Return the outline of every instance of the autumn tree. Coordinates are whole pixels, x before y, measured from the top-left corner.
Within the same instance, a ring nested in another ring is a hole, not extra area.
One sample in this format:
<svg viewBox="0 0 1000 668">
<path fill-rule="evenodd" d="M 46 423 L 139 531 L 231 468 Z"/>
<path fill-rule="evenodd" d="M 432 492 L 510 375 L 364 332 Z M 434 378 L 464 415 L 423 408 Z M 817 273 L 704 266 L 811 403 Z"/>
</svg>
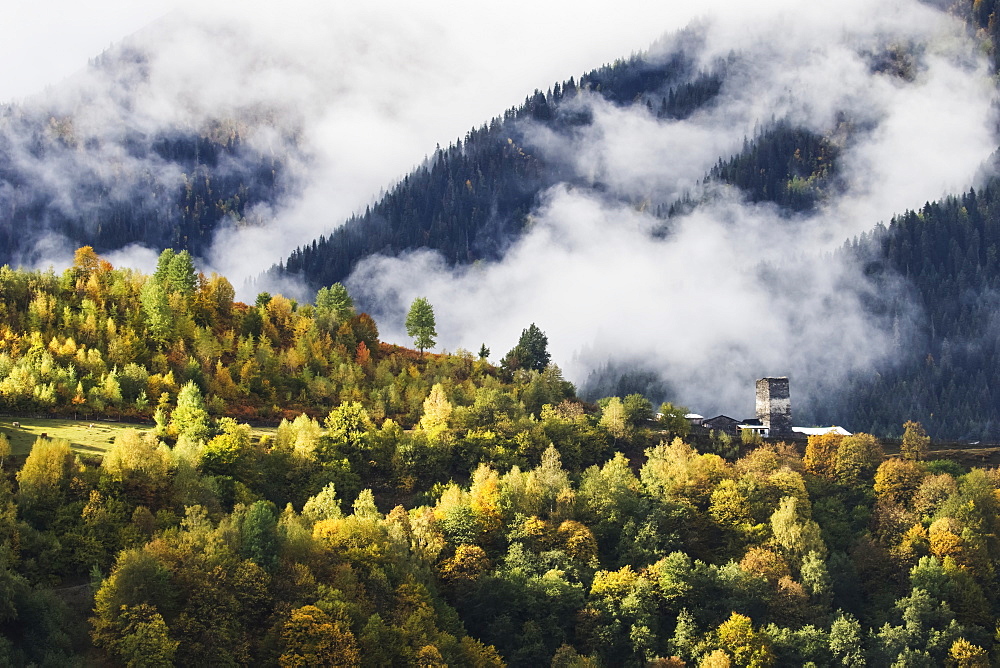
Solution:
<svg viewBox="0 0 1000 668">
<path fill-rule="evenodd" d="M 282 627 L 281 638 L 283 650 L 278 662 L 282 668 L 289 668 L 303 666 L 360 666 L 361 660 L 356 640 L 349 627 L 338 621 L 333 619 L 319 608 L 312 605 L 307 605 L 291 611 L 289 618 Z"/>
<path fill-rule="evenodd" d="M 907 459 L 901 459 L 891 458 L 881 463 L 875 473 L 873 489 L 877 496 L 898 504 L 905 505 L 909 503 L 920 486 L 925 474 L 919 465 Z"/>
<path fill-rule="evenodd" d="M 838 445 L 835 461 L 835 469 L 837 478 L 844 484 L 853 485 L 868 481 L 884 458 L 884 453 L 878 439 L 870 434 L 860 433 L 844 437 Z"/>
<path fill-rule="evenodd" d="M 831 432 L 826 434 L 808 436 L 803 462 L 806 470 L 815 475 L 832 480 L 836 478 L 836 463 L 838 447 L 844 436 Z"/>
<path fill-rule="evenodd" d="M 911 421 L 904 422 L 904 432 L 901 443 L 900 450 L 901 456 L 905 459 L 916 461 L 920 461 L 926 459 L 929 449 L 930 439 L 923 427 L 919 422 Z"/>
<path fill-rule="evenodd" d="M 423 414 L 420 420 L 420 428 L 428 434 L 428 438 L 432 441 L 437 441 L 447 432 L 453 408 L 447 397 L 441 384 L 436 382 L 432 388 L 430 393 L 423 403 Z"/>
<path fill-rule="evenodd" d="M 44 514 L 53 512 L 62 504 L 69 489 L 70 479 L 76 467 L 75 458 L 71 450 L 69 441 L 62 439 L 53 439 L 37 438 L 24 464 L 17 475 L 19 508 L 37 518 Z"/>
<path fill-rule="evenodd" d="M 125 429 L 117 434 L 111 448 L 104 454 L 101 467 L 103 471 L 116 481 L 124 484 L 126 490 L 136 495 L 144 503 L 148 504 L 154 501 L 157 494 L 167 486 L 167 479 L 170 466 L 170 450 L 158 440 L 155 434 L 148 432 L 142 435 L 136 429 Z"/>
<path fill-rule="evenodd" d="M 728 620 L 724 622 L 716 629 L 715 634 L 716 641 L 731 659 L 733 666 L 761 668 L 767 666 L 773 665 L 775 660 L 770 641 L 766 634 L 754 629 L 750 618 L 744 615 L 733 612 Z"/>
</svg>

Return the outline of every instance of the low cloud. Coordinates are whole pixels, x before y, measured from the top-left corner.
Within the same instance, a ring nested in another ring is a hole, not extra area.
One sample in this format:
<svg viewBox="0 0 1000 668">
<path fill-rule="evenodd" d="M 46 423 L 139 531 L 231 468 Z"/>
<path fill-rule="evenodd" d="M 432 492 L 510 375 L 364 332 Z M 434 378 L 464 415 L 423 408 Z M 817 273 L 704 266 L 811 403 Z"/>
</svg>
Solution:
<svg viewBox="0 0 1000 668">
<path fill-rule="evenodd" d="M 878 318 L 863 307 L 872 287 L 836 247 L 896 213 L 968 187 L 993 146 L 990 75 L 954 19 L 915 2 L 873 6 L 858 4 L 833 17 L 824 9 L 765 14 L 747 24 L 723 20 L 706 22 L 705 68 L 729 52 L 720 45 L 739 47 L 720 101 L 684 121 L 656 120 L 640 106 L 621 109 L 591 95 L 579 101 L 593 109 L 594 124 L 570 139 L 540 129 L 533 138 L 548 158 L 563 160 L 583 183 L 601 182 L 601 191 L 560 185 L 546 193 L 525 236 L 497 263 L 451 270 L 432 252 L 366 260 L 350 279 L 350 287 L 378 312 L 384 337 L 405 340 L 400 324 L 410 299 L 425 295 L 436 308 L 442 347 L 476 350 L 485 341 L 497 358 L 515 344 L 520 331 L 533 321 L 547 332 L 553 357 L 578 384 L 603 364 L 654 371 L 675 394 L 651 399 L 676 399 L 703 413 L 751 414 L 755 377 L 789 374 L 794 393 L 808 403 L 835 389 L 846 374 L 884 364 L 921 315 L 913 309 Z M 790 218 L 769 204 L 749 205 L 728 187 L 701 192 L 698 184 L 715 161 L 739 151 L 744 139 L 776 119 L 786 119 L 842 142 L 838 184 L 814 213 Z M 672 219 L 665 239 L 650 233 L 660 223 L 641 206 L 648 200 L 668 202 L 688 190 L 703 202 L 688 215 Z M 911 72 L 884 72 L 875 66 L 876 58 L 897 46 L 914 55 Z"/>
<path fill-rule="evenodd" d="M 143 52 L 141 67 L 123 71 L 92 69 L 26 102 L 23 108 L 71 118 L 78 143 L 39 158 L 8 117 L 19 167 L 69 215 L 89 205 L 79 192 L 88 179 L 109 187 L 109 197 L 130 198 L 129 184 L 155 183 L 140 204 L 154 208 L 185 177 L 165 161 L 121 149 L 121 136 L 178 128 L 207 133 L 239 130 L 251 149 L 283 160 L 282 198 L 252 208 L 244 221 L 219 230 L 201 268 L 227 274 L 246 300 L 258 289 L 296 291 L 296 285 L 243 285 L 292 249 L 336 228 L 433 151 L 524 99 L 524 95 L 625 55 L 694 20 L 702 69 L 728 59 L 729 73 L 717 102 L 682 121 L 655 119 L 642 108 L 619 108 L 590 93 L 577 101 L 591 110 L 595 123 L 569 138 L 537 128 L 527 134 L 535 149 L 574 176 L 543 195 L 526 233 L 501 261 L 453 269 L 429 251 L 363 262 L 348 283 L 359 301 L 377 314 L 384 339 L 406 342 L 402 322 L 411 299 L 426 295 L 437 310 L 441 347 L 477 349 L 485 341 L 499 358 L 531 321 L 548 333 L 554 358 L 578 384 L 606 361 L 650 368 L 679 393 L 674 398 L 702 412 L 746 413 L 751 409 L 750 383 L 759 375 L 789 373 L 796 393 L 818 393 L 852 370 L 869 368 L 890 356 L 901 326 L 920 320 L 916 312 L 891 323 L 871 318 L 862 307 L 867 283 L 832 249 L 904 209 L 968 187 L 993 146 L 993 82 L 959 21 L 917 0 L 824 3 L 778 0 L 752 4 L 729 0 L 693 10 L 646 0 L 574 5 L 514 0 L 501 8 L 444 2 L 416 5 L 397 0 L 319 5 L 305 0 L 276 3 L 218 1 L 178 4 L 179 9 L 116 47 Z M 769 205 L 748 205 L 727 187 L 702 191 L 701 179 L 720 157 L 725 159 L 776 118 L 788 120 L 842 142 L 837 186 L 814 213 L 789 219 Z M 661 223 L 649 211 L 686 193 L 703 202 L 692 213 L 671 220 L 667 237 L 651 234 Z M 39 248 L 45 263 L 69 263 L 73 245 L 52 235 Z M 111 254 L 112 261 L 149 268 L 156 251 L 134 245 Z M 100 151 L 79 150 L 92 138 Z"/>
</svg>

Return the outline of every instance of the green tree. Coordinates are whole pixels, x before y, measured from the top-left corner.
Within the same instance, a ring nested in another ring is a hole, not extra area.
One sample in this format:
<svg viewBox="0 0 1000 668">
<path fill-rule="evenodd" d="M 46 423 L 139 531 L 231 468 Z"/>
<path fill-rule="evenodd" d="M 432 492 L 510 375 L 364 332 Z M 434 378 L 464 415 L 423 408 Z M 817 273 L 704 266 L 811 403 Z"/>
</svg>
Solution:
<svg viewBox="0 0 1000 668">
<path fill-rule="evenodd" d="M 166 273 L 166 285 L 169 290 L 180 293 L 187 297 L 193 296 L 198 280 L 192 257 L 188 251 L 184 250 L 171 257 Z"/>
<path fill-rule="evenodd" d="M 142 289 L 140 296 L 142 311 L 146 321 L 147 328 L 153 339 L 164 345 L 170 338 L 173 332 L 173 319 L 166 291 L 159 281 L 148 279 Z"/>
<path fill-rule="evenodd" d="M 175 251 L 171 248 L 165 248 L 158 257 L 157 267 L 152 277 L 163 286 L 168 280 L 170 266 L 173 259 L 176 255 Z"/>
<path fill-rule="evenodd" d="M 829 636 L 829 647 L 838 664 L 847 668 L 863 668 L 868 665 L 864 645 L 864 632 L 859 622 L 852 616 L 841 613 L 831 624 Z"/>
<path fill-rule="evenodd" d="M 314 522 L 331 519 L 340 519 L 343 515 L 336 494 L 335 484 L 331 481 L 318 493 L 307 500 L 303 507 L 302 514 L 305 517 Z"/>
<path fill-rule="evenodd" d="M 523 330 L 517 345 L 503 358 L 502 365 L 509 370 L 524 369 L 542 371 L 546 368 L 550 360 L 550 355 L 547 350 L 547 337 L 533 322 L 528 328 Z"/>
<path fill-rule="evenodd" d="M 248 509 L 242 523 L 241 532 L 242 556 L 253 561 L 267 571 L 273 571 L 278 564 L 278 550 L 277 519 L 274 514 L 272 504 L 266 501 L 256 501 Z"/>
<path fill-rule="evenodd" d="M 177 406 L 171 415 L 170 422 L 170 428 L 180 436 L 185 436 L 194 440 L 199 440 L 207 438 L 210 432 L 209 421 L 209 415 L 205 407 L 201 392 L 197 385 L 193 381 L 189 381 L 181 389 L 178 395 Z"/>
<path fill-rule="evenodd" d="M 667 430 L 670 438 L 676 437 L 685 438 L 690 431 L 690 421 L 684 416 L 688 414 L 688 409 L 682 406 L 672 404 L 671 402 L 663 402 L 658 410 L 660 414 L 658 419 L 663 428 Z"/>
<path fill-rule="evenodd" d="M 316 296 L 316 323 L 319 328 L 334 334 L 341 324 L 348 321 L 354 314 L 354 303 L 345 286 L 338 282 L 328 287 L 320 288 Z"/>
<path fill-rule="evenodd" d="M 435 329 L 435 318 L 432 306 L 426 298 L 418 297 L 412 303 L 405 322 L 407 334 L 414 338 L 414 344 L 421 353 L 435 345 L 437 333 Z"/>
<path fill-rule="evenodd" d="M 327 428 L 329 436 L 337 441 L 356 446 L 360 443 L 365 434 L 375 428 L 367 411 L 359 402 L 345 402 L 331 410 L 324 422 Z"/>
<path fill-rule="evenodd" d="M 775 543 L 781 548 L 787 558 L 797 564 L 801 564 L 803 559 L 813 551 L 821 558 L 826 555 L 826 547 L 822 539 L 819 525 L 815 521 L 802 516 L 806 514 L 800 509 L 800 501 L 794 496 L 786 496 L 781 499 L 778 509 L 771 515 L 770 521 Z"/>
<path fill-rule="evenodd" d="M 628 422 L 634 426 L 639 427 L 649 420 L 653 418 L 652 404 L 646 397 L 641 394 L 635 393 L 626 396 L 623 400 L 623 406 Z"/>
<path fill-rule="evenodd" d="M 612 397 L 604 407 L 599 423 L 615 440 L 627 438 L 630 436 L 631 432 L 624 407 L 620 398 L 616 397 Z"/>
<path fill-rule="evenodd" d="M 75 468 L 75 458 L 71 451 L 69 441 L 62 439 L 50 439 L 38 438 L 17 476 L 18 484 L 19 509 L 34 518 L 38 518 L 37 512 L 55 511 L 64 500 L 69 488 L 69 482 Z"/>
<path fill-rule="evenodd" d="M 122 634 L 113 649 L 129 668 L 168 668 L 174 665 L 173 661 L 179 642 L 170 638 L 167 626 L 159 612 L 152 606 L 142 603 L 133 607 L 125 606 L 121 614 Z"/>
</svg>

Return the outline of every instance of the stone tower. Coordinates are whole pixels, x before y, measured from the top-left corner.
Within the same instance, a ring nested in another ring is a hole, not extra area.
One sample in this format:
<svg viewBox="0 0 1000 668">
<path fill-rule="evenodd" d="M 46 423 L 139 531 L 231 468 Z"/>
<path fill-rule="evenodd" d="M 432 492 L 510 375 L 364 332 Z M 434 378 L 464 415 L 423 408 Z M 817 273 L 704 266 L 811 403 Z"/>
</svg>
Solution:
<svg viewBox="0 0 1000 668">
<path fill-rule="evenodd" d="M 790 405 L 789 382 L 787 377 L 770 377 L 757 380 L 756 385 L 756 412 L 758 418 L 764 426 L 768 428 L 770 437 L 784 437 L 792 434 L 792 426 Z"/>
</svg>

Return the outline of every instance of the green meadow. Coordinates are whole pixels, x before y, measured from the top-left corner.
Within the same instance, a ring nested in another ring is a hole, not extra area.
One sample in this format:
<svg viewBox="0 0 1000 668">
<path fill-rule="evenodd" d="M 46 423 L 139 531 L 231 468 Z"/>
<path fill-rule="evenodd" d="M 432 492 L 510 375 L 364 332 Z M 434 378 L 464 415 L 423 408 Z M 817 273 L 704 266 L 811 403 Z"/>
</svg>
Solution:
<svg viewBox="0 0 1000 668">
<path fill-rule="evenodd" d="M 148 425 L 113 422 L 60 419 L 6 418 L 0 420 L 0 432 L 7 436 L 11 444 L 12 455 L 19 458 L 26 457 L 38 437 L 59 438 L 68 440 L 73 450 L 79 454 L 100 457 L 111 446 L 117 433 L 124 429 L 131 428 L 142 430 L 149 429 Z M 20 427 L 15 427 L 13 423 L 19 423 Z"/>
<path fill-rule="evenodd" d="M 84 456 L 102 457 L 105 451 L 109 449 L 118 433 L 125 429 L 137 429 L 142 432 L 150 429 L 152 425 L 132 423 L 59 419 L 9 418 L 2 418 L 0 422 L 0 432 L 7 436 L 11 444 L 11 454 L 18 458 L 26 457 L 38 437 L 61 438 L 69 441 L 74 452 Z M 264 434 L 275 434 L 276 428 L 256 427 L 252 430 L 257 440 Z M 21 427 L 13 426 L 16 421 Z"/>
</svg>

